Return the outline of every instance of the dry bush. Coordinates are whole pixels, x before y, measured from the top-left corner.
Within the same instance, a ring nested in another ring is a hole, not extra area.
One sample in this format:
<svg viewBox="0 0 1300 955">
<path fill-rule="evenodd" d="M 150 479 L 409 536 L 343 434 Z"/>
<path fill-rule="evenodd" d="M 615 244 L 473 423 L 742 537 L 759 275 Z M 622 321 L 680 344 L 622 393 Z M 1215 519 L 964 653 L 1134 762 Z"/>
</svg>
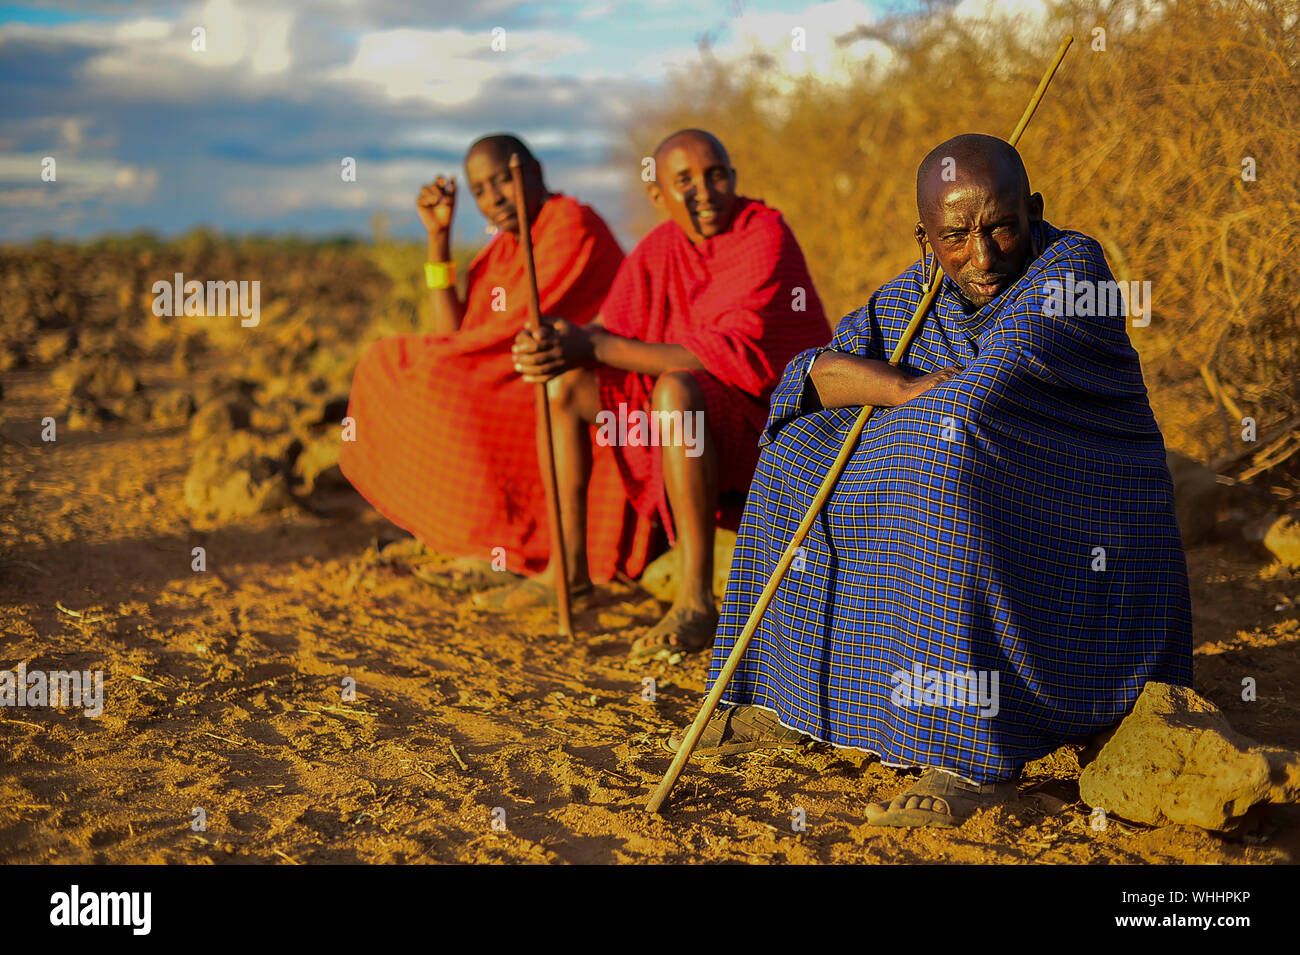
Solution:
<svg viewBox="0 0 1300 955">
<path fill-rule="evenodd" d="M 848 312 L 915 259 L 915 168 L 925 153 L 949 136 L 971 131 L 1008 136 L 1063 35 L 1074 34 L 1075 45 L 1021 144 L 1033 186 L 1044 194 L 1048 221 L 1098 238 L 1118 279 L 1152 282 L 1153 316 L 1150 326 L 1131 330 L 1168 443 L 1207 460 L 1242 450 L 1240 417 L 1253 415 L 1266 437 L 1300 413 L 1300 358 L 1296 347 L 1300 293 L 1300 1 L 1110 3 L 1066 0 L 1038 33 L 1019 23 L 971 23 L 939 10 L 866 27 L 845 23 L 845 39 L 865 35 L 887 43 L 894 55 L 887 63 L 863 62 L 851 84 L 777 75 L 761 59 L 723 67 L 703 52 L 699 68 L 677 78 L 669 94 L 638 109 L 624 160 L 633 169 L 664 133 L 683 126 L 708 127 L 728 145 L 745 191 L 781 208 L 802 243 L 820 292 L 834 316 Z M 1243 182 L 1243 157 L 1257 161 L 1257 182 Z M 1106 29 L 1106 51 L 1092 50 L 1094 27 Z M 640 191 L 630 199 L 644 211 Z"/>
</svg>

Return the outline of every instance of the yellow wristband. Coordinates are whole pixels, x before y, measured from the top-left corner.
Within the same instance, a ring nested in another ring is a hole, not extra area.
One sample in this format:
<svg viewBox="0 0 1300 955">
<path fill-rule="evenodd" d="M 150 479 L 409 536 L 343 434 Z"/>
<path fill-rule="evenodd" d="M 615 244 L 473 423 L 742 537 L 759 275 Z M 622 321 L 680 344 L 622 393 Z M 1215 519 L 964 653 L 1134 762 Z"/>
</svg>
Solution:
<svg viewBox="0 0 1300 955">
<path fill-rule="evenodd" d="M 427 289 L 438 290 L 450 288 L 455 285 L 455 268 L 453 262 L 426 262 L 424 266 Z"/>
</svg>

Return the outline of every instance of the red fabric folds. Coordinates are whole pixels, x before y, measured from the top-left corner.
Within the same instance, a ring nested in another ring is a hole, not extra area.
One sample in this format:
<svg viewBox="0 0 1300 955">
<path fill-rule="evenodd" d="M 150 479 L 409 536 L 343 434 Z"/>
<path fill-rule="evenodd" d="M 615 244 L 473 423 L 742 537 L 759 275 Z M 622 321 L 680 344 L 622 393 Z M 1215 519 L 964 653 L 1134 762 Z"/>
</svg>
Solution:
<svg viewBox="0 0 1300 955">
<path fill-rule="evenodd" d="M 355 373 L 348 414 L 356 421 L 356 441 L 344 442 L 339 464 L 346 477 L 376 509 L 438 553 L 489 559 L 502 547 L 509 570 L 532 574 L 544 568 L 549 553 L 549 526 L 535 446 L 534 385 L 525 383 L 514 370 L 509 350 L 528 317 L 528 288 L 517 236 L 502 232 L 469 265 L 467 310 L 460 331 L 450 335 L 405 334 L 382 340 L 368 348 Z M 623 252 L 604 221 L 591 209 L 569 197 L 553 196 L 543 207 L 531 229 L 542 313 L 583 324 L 594 318 L 623 260 Z M 618 571 L 637 577 L 643 568 L 650 535 L 629 510 L 612 454 L 598 447 L 589 499 L 589 557 L 593 578 L 606 581 Z"/>
<path fill-rule="evenodd" d="M 827 344 L 832 334 L 798 242 L 779 212 L 758 200 L 741 197 L 732 229 L 696 247 L 676 223 L 664 222 L 646 235 L 624 262 L 601 310 L 603 324 L 610 332 L 644 341 L 682 344 L 700 359 L 706 371 L 694 373 L 706 396 L 706 421 L 719 452 L 719 492 L 746 493 L 758 458 L 757 440 L 766 420 L 769 397 L 789 360 L 803 350 Z M 643 521 L 658 513 L 671 537 L 672 533 L 658 447 L 620 446 L 612 448 L 631 503 Z M 600 366 L 597 370 L 603 408 L 617 413 L 620 402 L 632 410 L 650 411 L 654 377 Z"/>
</svg>

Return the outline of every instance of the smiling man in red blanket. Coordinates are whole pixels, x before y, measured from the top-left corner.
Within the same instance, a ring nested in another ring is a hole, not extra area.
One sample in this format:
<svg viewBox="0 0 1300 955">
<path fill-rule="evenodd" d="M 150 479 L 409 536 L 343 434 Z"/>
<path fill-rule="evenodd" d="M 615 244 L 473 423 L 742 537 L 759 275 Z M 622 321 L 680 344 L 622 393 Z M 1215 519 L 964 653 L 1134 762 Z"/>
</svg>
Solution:
<svg viewBox="0 0 1300 955">
<path fill-rule="evenodd" d="M 788 360 L 803 349 L 826 344 L 831 333 L 797 241 L 778 211 L 736 193 L 736 175 L 724 146 L 708 132 L 688 129 L 669 136 L 655 152 L 656 179 L 647 187 L 650 200 L 668 219 L 643 238 L 621 267 L 597 320 L 585 327 L 560 319 L 534 336 L 524 332 L 515 339 L 515 363 L 525 382 L 547 381 L 552 410 L 557 473 L 571 590 L 578 603 L 592 588 L 586 548 L 587 492 L 594 452 L 612 446 L 627 494 L 643 522 L 657 514 L 680 549 L 682 562 L 678 592 L 666 616 L 632 647 L 633 660 L 700 651 L 711 644 L 718 618 L 712 591 L 714 530 L 720 493 L 747 491 L 758 456 L 757 440 L 766 420 L 769 396 Z M 484 609 L 507 611 L 554 601 L 555 572 L 482 594 L 474 601 Z"/>
<path fill-rule="evenodd" d="M 354 376 L 349 412 L 356 424 L 354 441 L 343 442 L 340 465 L 347 478 L 381 513 L 441 554 L 494 562 L 518 573 L 541 571 L 549 559 L 549 534 L 534 432 L 534 388 L 519 378 L 511 357 L 511 347 L 528 314 L 528 291 L 518 238 L 518 203 L 525 202 L 535 250 L 541 309 L 581 324 L 594 318 L 624 257 L 604 221 L 591 208 L 546 188 L 541 166 L 523 142 L 510 134 L 497 134 L 475 141 L 464 158 L 468 185 L 482 215 L 499 234 L 469 264 L 466 298 L 458 295 L 450 260 L 450 231 L 457 194 L 455 179 L 440 177 L 421 191 L 416 210 L 428 233 L 429 261 L 425 268 L 433 333 L 399 335 L 376 342 L 365 353 Z M 593 574 L 602 581 L 618 571 L 634 576 L 643 568 L 650 535 L 631 536 L 635 526 L 611 452 L 603 451 L 591 489 L 591 546 Z M 515 196 L 508 161 L 517 152 L 524 168 L 524 197 Z"/>
</svg>

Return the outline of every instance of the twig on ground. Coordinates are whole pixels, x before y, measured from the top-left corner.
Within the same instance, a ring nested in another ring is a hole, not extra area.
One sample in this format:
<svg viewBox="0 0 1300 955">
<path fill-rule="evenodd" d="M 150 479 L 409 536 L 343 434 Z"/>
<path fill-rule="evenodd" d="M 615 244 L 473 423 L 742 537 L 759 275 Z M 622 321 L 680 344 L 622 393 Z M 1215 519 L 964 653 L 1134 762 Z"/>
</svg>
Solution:
<svg viewBox="0 0 1300 955">
<path fill-rule="evenodd" d="M 459 754 L 454 746 L 449 743 L 449 748 L 451 753 L 460 767 L 462 771 L 469 772 L 469 767 Z"/>
</svg>

